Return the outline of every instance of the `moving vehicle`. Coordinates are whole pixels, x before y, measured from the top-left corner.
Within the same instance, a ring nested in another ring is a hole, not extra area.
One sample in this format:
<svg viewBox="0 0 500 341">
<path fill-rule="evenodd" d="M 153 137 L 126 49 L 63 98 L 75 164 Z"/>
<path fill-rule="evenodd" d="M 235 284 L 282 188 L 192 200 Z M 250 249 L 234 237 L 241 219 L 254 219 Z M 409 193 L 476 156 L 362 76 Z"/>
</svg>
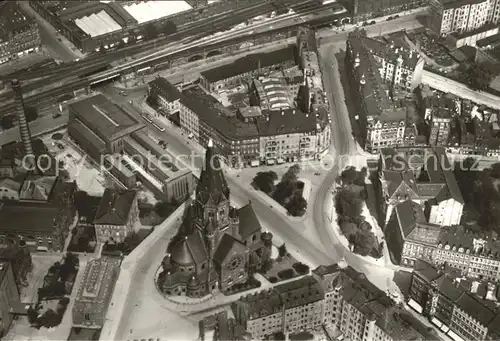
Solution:
<svg viewBox="0 0 500 341">
<path fill-rule="evenodd" d="M 152 125 L 157 129 L 162 132 L 166 131 L 165 130 L 165 128 L 163 127 L 158 126 L 157 124 L 153 122 Z"/>
<path fill-rule="evenodd" d="M 150 115 L 149 115 L 145 113 L 141 114 L 141 115 L 147 122 L 152 123 L 153 121 Z"/>
</svg>

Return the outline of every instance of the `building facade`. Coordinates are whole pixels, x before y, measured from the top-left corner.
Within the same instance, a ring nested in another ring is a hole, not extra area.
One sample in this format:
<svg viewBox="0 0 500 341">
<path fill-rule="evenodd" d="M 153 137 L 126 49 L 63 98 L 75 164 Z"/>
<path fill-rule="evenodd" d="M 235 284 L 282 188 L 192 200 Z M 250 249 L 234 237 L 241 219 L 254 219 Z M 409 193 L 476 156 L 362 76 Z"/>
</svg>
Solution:
<svg viewBox="0 0 500 341">
<path fill-rule="evenodd" d="M 119 243 L 123 242 L 127 235 L 134 231 L 134 225 L 138 219 L 139 213 L 137 198 L 137 192 L 132 190 L 125 190 L 125 191 L 110 189 L 106 189 L 104 193 L 94 219 L 94 224 L 96 232 L 96 237 L 98 241 L 103 243 L 109 241 L 113 241 Z"/>
<path fill-rule="evenodd" d="M 2 5 L 2 15 L 0 18 L 0 65 L 11 60 L 16 60 L 31 53 L 38 52 L 41 46 L 41 43 L 38 26 L 28 15 L 23 12 L 18 4 L 14 2 L 8 2 Z"/>
<path fill-rule="evenodd" d="M 460 1 L 430 0 L 430 11 L 428 27 L 435 32 L 441 35 L 447 35 L 455 32 L 463 34 L 464 33 L 474 31 L 479 29 L 488 23 L 497 24 L 500 19 L 500 8 L 498 0 L 480 0 Z"/>
<path fill-rule="evenodd" d="M 346 51 L 346 66 L 353 91 L 351 95 L 356 105 L 355 119 L 360 128 L 361 136 L 365 149 L 369 152 L 377 152 L 380 148 L 409 145 L 414 145 L 417 133 L 415 125 L 416 117 L 413 106 L 408 103 L 402 103 L 394 100 L 393 93 L 398 90 L 411 91 L 419 84 L 425 61 L 415 52 L 401 46 L 396 47 L 393 42 L 385 42 L 374 39 L 368 38 L 364 30 L 358 30 L 349 34 Z"/>
<path fill-rule="evenodd" d="M 272 243 L 272 234 L 261 231 L 261 226 L 250 203 L 238 210 L 230 205 L 230 192 L 223 173 L 220 167 L 220 162 L 214 146 L 210 140 L 205 157 L 205 166 L 201 174 L 196 190 L 196 199 L 189 207 L 188 212 L 176 237 L 172 240 L 167 249 L 168 253 L 162 263 L 162 271 L 158 279 L 158 286 L 165 295 L 179 295 L 191 297 L 202 297 L 216 290 L 228 292 L 236 285 L 247 283 L 250 274 L 260 269 L 265 263 L 269 261 Z"/>
<path fill-rule="evenodd" d="M 90 261 L 86 267 L 84 277 L 79 287 L 73 308 L 72 313 L 73 326 L 77 327 L 101 329 L 106 321 L 106 314 L 113 292 L 116 281 L 118 277 L 121 259 L 114 257 L 102 257 Z"/>
<path fill-rule="evenodd" d="M 235 319 L 224 319 L 220 321 L 222 316 L 218 315 L 218 319 L 209 316 L 200 323 L 200 335 L 202 340 L 206 341 L 210 330 L 226 329 L 225 326 L 231 325 L 235 331 L 238 325 L 239 335 L 249 334 L 247 338 L 256 339 L 277 338 L 277 335 L 282 334 L 293 339 L 293 334 L 305 331 L 315 331 L 325 326 L 338 328 L 341 334 L 337 336 L 338 339 L 359 340 L 424 340 L 429 337 L 417 331 L 421 325 L 417 320 L 409 317 L 403 321 L 398 314 L 402 314 L 391 299 L 369 282 L 364 275 L 349 267 L 341 268 L 337 264 L 326 266 L 320 266 L 309 275 L 258 293 L 245 296 L 231 305 Z M 213 340 L 224 340 L 218 332 L 210 334 Z"/>
<path fill-rule="evenodd" d="M 297 43 L 284 49 L 264 54 L 258 54 L 245 57 L 232 64 L 206 71 L 201 76 L 199 85 L 190 86 L 180 90 L 163 79 L 157 78 L 149 84 L 149 94 L 160 113 L 169 113 L 171 119 L 179 124 L 181 128 L 189 138 L 205 147 L 210 138 L 224 157 L 228 165 L 239 167 L 263 163 L 271 164 L 319 158 L 327 152 L 331 143 L 331 123 L 318 62 L 315 32 L 301 27 L 297 34 Z M 230 87 L 248 90 L 248 104 L 238 109 L 225 107 L 220 99 Z M 300 61 L 297 66 L 296 59 Z"/>
<path fill-rule="evenodd" d="M 10 263 L 6 261 L 0 261 L 0 337 L 6 335 L 12 323 L 14 315 L 12 313 L 13 304 L 14 305 L 19 303 L 19 290 L 17 285 L 15 279 L 12 267 Z"/>
<path fill-rule="evenodd" d="M 445 269 L 434 267 L 428 263 L 419 260 L 413 273 L 410 290 L 409 305 L 414 309 L 428 317 L 439 329 L 453 339 L 458 341 L 463 340 L 492 340 L 498 336 L 499 322 L 498 314 L 496 307 L 468 292 L 459 279 L 447 273 Z"/>
<path fill-rule="evenodd" d="M 393 209 L 397 204 L 409 200 L 414 201 L 421 206 L 429 223 L 441 226 L 459 225 L 462 216 L 464 201 L 445 151 L 443 147 L 423 148 L 385 148 L 381 150 L 379 162 L 380 196 L 383 200 L 383 209 L 386 214 L 385 219 L 386 223 L 391 216 Z"/>
</svg>

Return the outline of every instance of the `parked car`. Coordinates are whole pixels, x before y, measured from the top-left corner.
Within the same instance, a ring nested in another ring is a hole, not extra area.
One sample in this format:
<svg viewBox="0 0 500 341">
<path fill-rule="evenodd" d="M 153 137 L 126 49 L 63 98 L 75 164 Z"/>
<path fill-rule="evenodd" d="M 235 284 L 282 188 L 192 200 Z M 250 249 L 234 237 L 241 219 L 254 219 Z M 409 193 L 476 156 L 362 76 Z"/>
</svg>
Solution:
<svg viewBox="0 0 500 341">
<path fill-rule="evenodd" d="M 127 93 L 126 92 L 122 90 L 122 91 L 119 92 L 119 95 L 123 96 L 127 96 Z"/>
<path fill-rule="evenodd" d="M 55 119 L 61 116 L 62 116 L 62 114 L 58 112 L 57 112 L 53 114 L 52 117 L 53 118 Z"/>
<path fill-rule="evenodd" d="M 372 25 L 376 24 L 376 21 L 374 20 L 370 22 L 370 25 Z"/>
</svg>

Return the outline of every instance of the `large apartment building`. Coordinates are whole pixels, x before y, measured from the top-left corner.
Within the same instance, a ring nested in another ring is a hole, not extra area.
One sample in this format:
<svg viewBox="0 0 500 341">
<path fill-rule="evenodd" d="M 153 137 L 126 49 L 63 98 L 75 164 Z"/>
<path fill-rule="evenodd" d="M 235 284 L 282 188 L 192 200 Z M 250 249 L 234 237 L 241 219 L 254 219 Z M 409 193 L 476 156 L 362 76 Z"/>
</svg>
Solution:
<svg viewBox="0 0 500 341">
<path fill-rule="evenodd" d="M 391 299 L 367 280 L 365 276 L 350 267 L 342 268 L 335 264 L 328 266 L 321 266 L 312 271 L 311 275 L 284 284 L 278 285 L 271 289 L 245 296 L 232 305 L 234 319 L 228 319 L 221 315 L 204 319 L 200 324 L 200 336 L 202 340 L 224 340 L 224 336 L 244 336 L 248 339 L 264 339 L 283 333 L 293 339 L 293 335 L 302 331 L 313 331 L 329 325 L 338 331 L 336 339 L 367 341 L 372 340 L 419 340 L 434 339 L 420 323 L 402 310 L 398 309 Z M 229 329 L 234 332 L 229 334 Z"/>
<path fill-rule="evenodd" d="M 455 341 L 472 340 L 497 340 L 500 333 L 500 316 L 494 302 L 484 300 L 468 291 L 465 282 L 460 277 L 456 277 L 451 271 L 447 271 L 446 267 L 435 268 L 430 264 L 422 261 L 418 261 L 413 272 L 410 290 L 409 305 L 417 311 L 429 317 L 433 324 Z M 487 288 L 485 296 L 497 296 Z"/>
<path fill-rule="evenodd" d="M 478 29 L 488 23 L 492 23 L 497 24 L 500 20 L 500 1 L 496 0 L 430 0 L 430 14 L 428 20 L 428 27 L 435 32 L 441 35 L 445 35 L 456 32 L 461 33 L 470 32 Z"/>
<path fill-rule="evenodd" d="M 23 12 L 19 5 L 15 2 L 6 1 L 0 4 L 0 64 L 7 62 L 11 60 L 16 60 L 31 53 L 40 51 L 41 41 L 37 24 L 27 14 Z"/>
<path fill-rule="evenodd" d="M 350 77 L 353 101 L 357 105 L 355 118 L 361 129 L 361 138 L 365 140 L 365 149 L 370 152 L 377 152 L 380 148 L 410 145 L 414 145 L 417 134 L 416 125 L 416 114 L 412 103 L 394 100 L 394 93 L 400 90 L 410 91 L 417 87 L 420 81 L 423 70 L 424 62 L 417 53 L 402 45 L 396 46 L 394 42 L 367 38 L 365 30 L 357 30 L 349 35 L 346 52 L 346 67 Z"/>
</svg>

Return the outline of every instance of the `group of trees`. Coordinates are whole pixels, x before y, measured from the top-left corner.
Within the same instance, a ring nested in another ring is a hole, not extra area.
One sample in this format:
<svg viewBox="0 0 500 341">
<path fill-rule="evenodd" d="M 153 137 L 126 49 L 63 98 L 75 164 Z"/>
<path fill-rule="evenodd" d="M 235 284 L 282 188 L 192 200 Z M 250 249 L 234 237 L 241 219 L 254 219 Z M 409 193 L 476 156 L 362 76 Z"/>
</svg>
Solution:
<svg viewBox="0 0 500 341">
<path fill-rule="evenodd" d="M 288 213 L 293 216 L 301 216 L 306 213 L 307 205 L 307 201 L 303 197 L 302 192 L 304 184 L 298 180 L 298 176 L 301 170 L 299 165 L 295 164 L 289 168 L 275 188 L 272 195 L 273 199 L 286 208 Z"/>
<path fill-rule="evenodd" d="M 28 309 L 27 314 L 28 319 L 32 327 L 39 329 L 42 327 L 50 328 L 58 326 L 61 322 L 68 305 L 70 301 L 69 298 L 63 298 L 59 300 L 59 301 L 55 311 L 51 309 L 46 310 L 42 315 L 40 312 L 44 307 L 38 302 L 34 307 L 30 306 Z"/>
<path fill-rule="evenodd" d="M 72 253 L 67 253 L 62 262 L 63 263 L 57 262 L 49 268 L 48 272 L 44 279 L 44 283 L 42 287 L 38 289 L 38 294 L 39 300 L 46 298 L 62 297 L 71 292 L 79 265 L 79 261 L 78 256 Z"/>
<path fill-rule="evenodd" d="M 466 74 L 468 84 L 472 89 L 477 90 L 484 90 L 488 89 L 491 83 L 494 78 L 498 73 L 498 72 L 494 67 L 489 65 L 485 63 L 481 64 L 475 63 L 467 69 Z"/>
<path fill-rule="evenodd" d="M 142 241 L 141 237 L 134 231 L 132 231 L 124 238 L 123 242 L 118 243 L 111 240 L 106 242 L 103 247 L 103 253 L 113 254 L 114 253 L 122 253 L 126 255 L 130 254 Z"/>
<path fill-rule="evenodd" d="M 177 27 L 173 22 L 169 21 L 168 21 L 159 27 L 154 23 L 152 23 L 146 24 L 143 29 L 142 33 L 146 39 L 153 39 L 159 36 L 160 34 L 169 35 L 173 34 L 177 32 Z"/>
<path fill-rule="evenodd" d="M 307 207 L 307 203 L 302 194 L 304 183 L 298 180 L 298 176 L 301 170 L 299 165 L 295 164 L 288 169 L 279 183 L 275 185 L 275 183 L 278 179 L 277 175 L 274 171 L 260 172 L 253 178 L 252 185 L 254 188 L 262 191 L 270 196 L 287 210 L 288 214 L 295 216 L 301 216 L 305 214 Z"/>
<path fill-rule="evenodd" d="M 372 230 L 372 226 L 367 222 L 362 214 L 364 203 L 366 199 L 366 192 L 364 188 L 367 169 L 365 168 L 358 171 L 353 167 L 348 167 L 341 175 L 339 180 L 342 185 L 338 191 L 335 200 L 335 205 L 338 216 L 338 222 L 341 232 L 347 239 L 352 247 L 354 252 L 363 256 L 371 256 L 375 258 L 381 257 L 381 244 L 378 244 L 377 239 Z"/>
</svg>

